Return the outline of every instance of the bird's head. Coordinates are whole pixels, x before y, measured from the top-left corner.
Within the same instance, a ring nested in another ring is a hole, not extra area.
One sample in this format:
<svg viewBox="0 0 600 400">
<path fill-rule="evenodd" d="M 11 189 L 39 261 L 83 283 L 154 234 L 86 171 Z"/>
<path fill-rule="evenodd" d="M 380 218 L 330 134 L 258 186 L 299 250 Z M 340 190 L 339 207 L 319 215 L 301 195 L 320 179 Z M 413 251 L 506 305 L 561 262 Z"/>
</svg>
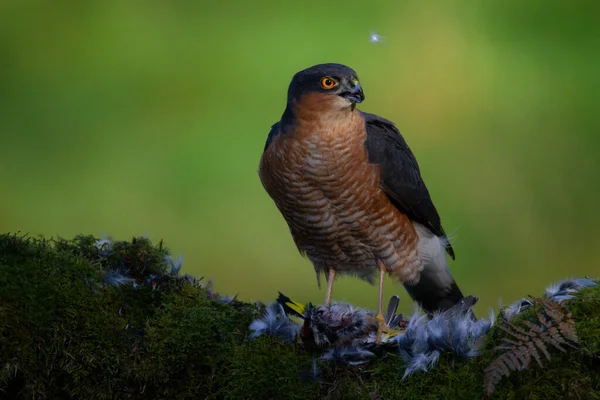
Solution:
<svg viewBox="0 0 600 400">
<path fill-rule="evenodd" d="M 344 109 L 353 110 L 356 104 L 362 102 L 365 98 L 363 91 L 358 79 L 356 72 L 352 69 L 344 65 L 331 63 L 329 64 L 321 64 L 310 67 L 295 74 L 290 84 L 288 92 L 288 104 L 298 104 L 309 98 L 314 102 L 316 101 L 322 108 Z"/>
</svg>

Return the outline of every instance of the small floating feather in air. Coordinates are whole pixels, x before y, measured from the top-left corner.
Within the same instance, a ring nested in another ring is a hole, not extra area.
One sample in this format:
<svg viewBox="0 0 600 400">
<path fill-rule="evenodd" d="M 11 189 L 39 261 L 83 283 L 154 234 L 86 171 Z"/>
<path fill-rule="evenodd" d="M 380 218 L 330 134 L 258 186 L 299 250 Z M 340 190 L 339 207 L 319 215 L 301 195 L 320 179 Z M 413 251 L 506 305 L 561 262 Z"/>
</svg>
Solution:
<svg viewBox="0 0 600 400">
<path fill-rule="evenodd" d="M 374 31 L 373 30 L 370 34 L 369 38 L 369 42 L 374 43 L 385 43 L 385 37 L 381 36 Z"/>
</svg>

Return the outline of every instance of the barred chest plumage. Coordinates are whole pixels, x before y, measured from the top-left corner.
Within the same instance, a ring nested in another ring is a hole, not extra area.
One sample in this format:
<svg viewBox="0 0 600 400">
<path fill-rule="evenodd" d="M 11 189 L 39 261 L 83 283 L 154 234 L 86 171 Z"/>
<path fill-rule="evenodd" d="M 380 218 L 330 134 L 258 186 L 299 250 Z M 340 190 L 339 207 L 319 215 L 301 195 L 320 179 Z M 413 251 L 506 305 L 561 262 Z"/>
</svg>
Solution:
<svg viewBox="0 0 600 400">
<path fill-rule="evenodd" d="M 417 251 L 418 237 L 411 221 L 394 207 L 380 186 L 378 166 L 368 163 L 368 157 L 364 143 L 367 137 L 364 122 L 358 111 L 344 117 L 343 122 L 336 119 L 336 115 L 327 115 L 319 109 L 319 118 L 298 113 L 293 133 L 276 136 L 261 159 L 260 178 L 265 188 L 274 201 L 287 222 L 298 249 L 309 257 L 317 271 L 332 268 L 341 273 L 349 273 L 371 281 L 377 271 L 377 260 L 381 259 L 392 276 L 403 282 L 417 282 L 422 263 Z"/>
</svg>

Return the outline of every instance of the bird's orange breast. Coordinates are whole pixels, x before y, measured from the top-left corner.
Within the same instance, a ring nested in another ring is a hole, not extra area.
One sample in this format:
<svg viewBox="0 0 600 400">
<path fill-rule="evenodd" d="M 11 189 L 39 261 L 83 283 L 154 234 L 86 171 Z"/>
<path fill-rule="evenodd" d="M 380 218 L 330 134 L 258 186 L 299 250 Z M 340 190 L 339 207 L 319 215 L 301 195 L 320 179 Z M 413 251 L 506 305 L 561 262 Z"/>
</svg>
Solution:
<svg viewBox="0 0 600 400">
<path fill-rule="evenodd" d="M 368 279 L 376 270 L 377 259 L 381 259 L 392 276 L 403 282 L 417 282 L 422 263 L 417 251 L 418 238 L 411 221 L 392 204 L 380 186 L 378 166 L 369 163 L 365 147 L 366 133 L 364 120 L 356 110 L 345 115 L 323 112 L 323 108 L 314 107 L 305 109 L 297 109 L 295 129 L 289 134 L 275 136 L 261 159 L 259 174 L 264 187 L 276 204 L 289 226 L 293 237 L 300 251 L 307 254 L 317 269 L 332 268 L 340 272 L 350 272 Z"/>
</svg>

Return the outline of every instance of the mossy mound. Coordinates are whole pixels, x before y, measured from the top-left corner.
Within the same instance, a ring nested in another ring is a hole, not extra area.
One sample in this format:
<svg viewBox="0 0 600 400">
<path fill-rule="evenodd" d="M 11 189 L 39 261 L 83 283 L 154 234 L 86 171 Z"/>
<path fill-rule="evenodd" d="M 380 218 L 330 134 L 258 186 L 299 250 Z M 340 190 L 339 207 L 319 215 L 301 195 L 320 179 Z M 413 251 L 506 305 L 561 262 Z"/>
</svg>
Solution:
<svg viewBox="0 0 600 400">
<path fill-rule="evenodd" d="M 93 236 L 79 236 L 71 240 L 45 240 L 6 234 L 0 236 L 0 398 L 15 399 L 189 399 L 193 398 L 228 399 L 478 399 L 483 398 L 483 371 L 499 354 L 494 348 L 505 333 L 495 326 L 490 333 L 482 356 L 466 360 L 445 353 L 429 372 L 416 374 L 403 381 L 404 366 L 401 356 L 390 353 L 361 366 L 337 365 L 319 361 L 302 349 L 270 337 L 249 338 L 249 324 L 262 314 L 256 304 L 221 299 L 199 280 L 177 274 L 165 259 L 169 252 L 162 244 L 154 245 L 144 238 L 137 238 L 130 242 L 113 242 L 108 250 Z M 552 359 L 541 368 L 533 364 L 523 371 L 514 372 L 497 385 L 495 397 L 513 399 L 600 399 L 600 286 L 583 290 L 565 304 L 575 321 L 580 348 L 551 352 Z M 533 309 L 514 317 L 515 325 L 533 316 Z"/>
</svg>

